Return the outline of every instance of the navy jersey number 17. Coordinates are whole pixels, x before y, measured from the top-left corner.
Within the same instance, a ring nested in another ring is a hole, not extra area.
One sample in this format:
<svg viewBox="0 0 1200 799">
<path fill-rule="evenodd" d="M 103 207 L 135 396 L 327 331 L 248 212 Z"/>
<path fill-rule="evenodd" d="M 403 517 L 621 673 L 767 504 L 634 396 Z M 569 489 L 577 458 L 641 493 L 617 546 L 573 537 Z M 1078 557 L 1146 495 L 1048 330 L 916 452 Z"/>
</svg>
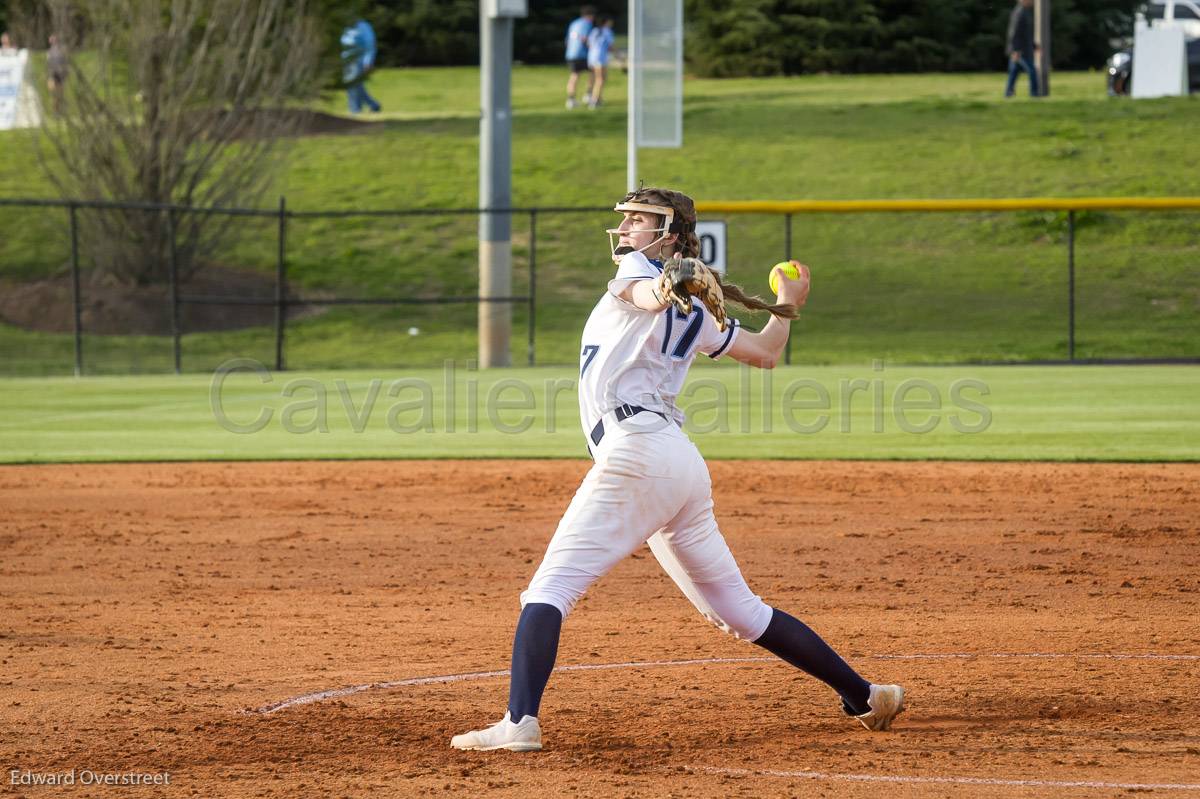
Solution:
<svg viewBox="0 0 1200 799">
<path fill-rule="evenodd" d="M 688 315 L 672 307 L 664 311 L 666 325 L 661 352 L 666 355 L 669 351 L 672 358 L 678 360 L 685 359 L 699 334 L 703 323 L 703 312 L 697 307 Z M 600 347 L 594 344 L 583 345 L 581 356 L 582 362 L 580 376 L 582 377 L 594 359 Z M 676 330 L 679 334 L 672 347 L 672 335 Z M 676 325 L 676 320 L 682 324 Z"/>
<path fill-rule="evenodd" d="M 694 307 L 691 314 L 686 314 L 670 306 L 664 312 L 666 319 L 666 323 L 661 352 L 666 355 L 670 347 L 670 354 L 673 359 L 680 360 L 685 359 L 700 333 L 703 320 L 703 314 L 699 307 Z M 673 331 L 677 326 L 680 332 L 673 348 L 670 346 Z M 687 322 L 686 326 L 681 325 L 675 326 L 676 321 Z"/>
</svg>

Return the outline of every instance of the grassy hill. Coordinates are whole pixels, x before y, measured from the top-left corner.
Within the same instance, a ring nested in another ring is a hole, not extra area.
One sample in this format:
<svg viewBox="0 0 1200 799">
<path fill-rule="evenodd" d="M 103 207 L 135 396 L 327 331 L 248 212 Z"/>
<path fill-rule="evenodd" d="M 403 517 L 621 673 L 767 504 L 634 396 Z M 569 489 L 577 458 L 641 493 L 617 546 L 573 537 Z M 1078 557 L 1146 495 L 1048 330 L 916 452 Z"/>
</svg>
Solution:
<svg viewBox="0 0 1200 799">
<path fill-rule="evenodd" d="M 1056 74 L 1053 98 L 1003 100 L 1001 73 L 985 75 L 841 76 L 685 82 L 685 146 L 678 150 L 641 150 L 641 172 L 648 184 L 667 184 L 707 200 L 747 199 L 1197 195 L 1200 159 L 1193 142 L 1200 116 L 1197 97 L 1135 102 L 1105 97 L 1102 74 Z M 814 287 L 809 309 L 797 330 L 796 361 L 821 363 L 888 361 L 922 362 L 1058 358 L 1066 356 L 1066 222 L 1062 214 L 805 215 L 795 219 L 793 255 L 813 265 Z M 287 143 L 291 158 L 277 185 L 293 210 L 473 207 L 477 203 L 478 73 L 471 69 L 382 70 L 370 87 L 385 107 L 379 123 L 363 134 L 302 137 Z M 1078 355 L 1082 357 L 1195 356 L 1200 335 L 1199 214 L 1102 213 L 1078 217 Z M 475 218 L 449 217 L 293 219 L 288 230 L 289 280 L 303 292 L 381 296 L 471 295 L 476 291 Z M 514 203 L 521 205 L 608 207 L 625 189 L 624 76 L 614 75 L 605 107 L 595 112 L 562 108 L 563 69 L 522 67 L 514 72 Z M 298 368 L 426 366 L 475 356 L 474 306 L 335 309 L 292 324 L 288 336 L 288 364 Z M 602 213 L 542 216 L 538 220 L 538 363 L 573 363 L 580 327 L 610 268 L 604 231 L 616 217 Z M 0 279 L 27 280 L 61 271 L 69 254 L 62 211 L 0 210 Z M 783 223 L 778 217 L 729 217 L 731 278 L 764 293 L 767 267 L 784 256 Z M 0 324 L 0 374 L 61 374 L 71 371 L 71 336 L 36 334 Z M 162 337 L 90 336 L 84 341 L 89 373 L 169 370 L 170 342 Z M 271 360 L 272 331 L 258 328 L 185 336 L 184 369 L 202 372 L 232 354 Z M 0 196 L 54 196 L 38 171 L 29 133 L 0 132 Z M 220 264 L 273 272 L 274 224 L 254 221 L 216 259 Z M 524 264 L 529 252 L 528 218 L 514 220 L 515 292 L 526 291 Z M 524 363 L 527 318 L 515 309 L 514 361 Z M 330 97 L 322 110 L 341 112 L 342 97 Z"/>
</svg>

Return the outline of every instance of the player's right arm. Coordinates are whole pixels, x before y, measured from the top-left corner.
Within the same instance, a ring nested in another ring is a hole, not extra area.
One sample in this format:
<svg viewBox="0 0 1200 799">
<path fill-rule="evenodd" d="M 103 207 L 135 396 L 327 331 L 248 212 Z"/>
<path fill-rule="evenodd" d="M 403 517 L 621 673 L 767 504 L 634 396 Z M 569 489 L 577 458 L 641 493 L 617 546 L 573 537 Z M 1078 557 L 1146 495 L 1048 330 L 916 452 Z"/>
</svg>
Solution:
<svg viewBox="0 0 1200 799">
<path fill-rule="evenodd" d="M 616 275 L 609 283 L 609 291 L 620 300 L 629 303 L 642 310 L 657 312 L 663 310 L 668 306 L 660 285 L 662 272 L 661 267 L 654 267 L 640 251 L 623 255 L 619 263 Z"/>
<path fill-rule="evenodd" d="M 626 286 L 617 296 L 643 310 L 655 312 L 661 312 L 668 306 L 667 301 L 662 297 L 658 280 L 651 278 L 634 281 Z"/>
<path fill-rule="evenodd" d="M 758 333 L 741 330 L 725 354 L 729 357 L 752 366 L 769 369 L 774 368 L 782 357 L 790 332 L 791 320 L 773 315 Z M 800 278 L 792 279 L 780 273 L 778 301 L 785 304 L 793 304 L 799 311 L 806 302 L 810 286 L 810 274 L 807 266 L 800 265 Z"/>
</svg>

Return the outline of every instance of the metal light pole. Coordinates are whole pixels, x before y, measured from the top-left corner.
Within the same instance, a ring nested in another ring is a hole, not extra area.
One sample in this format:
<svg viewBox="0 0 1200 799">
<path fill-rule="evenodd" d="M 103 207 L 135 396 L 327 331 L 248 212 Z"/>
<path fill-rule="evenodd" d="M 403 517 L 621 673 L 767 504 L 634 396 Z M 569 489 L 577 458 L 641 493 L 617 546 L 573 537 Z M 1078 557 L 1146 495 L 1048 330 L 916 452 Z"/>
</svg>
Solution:
<svg viewBox="0 0 1200 799">
<path fill-rule="evenodd" d="M 640 0 L 628 0 L 628 37 L 627 60 L 628 88 L 627 153 L 627 191 L 635 191 L 639 188 L 638 173 L 638 139 L 637 110 L 640 99 L 640 65 L 637 61 L 639 37 L 638 22 L 640 15 Z"/>
<path fill-rule="evenodd" d="M 481 53 L 481 98 L 479 200 L 481 209 L 511 208 L 511 73 L 514 18 L 527 16 L 526 0 L 484 0 L 480 7 Z M 510 342 L 513 310 L 508 302 L 494 302 L 491 298 L 508 297 L 512 295 L 512 262 L 511 217 L 508 213 L 480 213 L 479 230 L 479 290 L 481 299 L 478 310 L 478 364 L 485 368 L 511 365 Z"/>
<path fill-rule="evenodd" d="M 1036 60 L 1040 81 L 1040 96 L 1049 96 L 1051 81 L 1051 0 L 1035 0 L 1035 41 L 1040 45 Z"/>
</svg>

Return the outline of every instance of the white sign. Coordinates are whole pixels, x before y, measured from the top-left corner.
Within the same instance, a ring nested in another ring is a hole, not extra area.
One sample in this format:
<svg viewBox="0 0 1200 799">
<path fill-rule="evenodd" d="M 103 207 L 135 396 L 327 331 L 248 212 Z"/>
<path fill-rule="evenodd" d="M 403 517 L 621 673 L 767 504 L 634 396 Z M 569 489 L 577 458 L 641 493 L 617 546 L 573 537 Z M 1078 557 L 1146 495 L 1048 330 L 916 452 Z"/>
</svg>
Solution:
<svg viewBox="0 0 1200 799">
<path fill-rule="evenodd" d="M 637 0 L 630 3 L 632 25 L 630 46 L 633 56 L 631 67 L 634 92 L 631 96 L 634 108 L 637 147 L 678 148 L 682 146 L 683 32 L 683 0 Z"/>
<path fill-rule="evenodd" d="M 1149 98 L 1167 96 L 1186 96 L 1188 92 L 1188 69 L 1184 31 L 1180 28 L 1139 28 L 1135 33 L 1133 69 L 1131 94 L 1135 98 Z"/>
<path fill-rule="evenodd" d="M 18 127 L 32 127 L 40 124 L 40 115 L 34 90 L 27 80 L 28 50 L 8 50 L 0 54 L 0 130 Z"/>
<path fill-rule="evenodd" d="M 727 270 L 726 253 L 726 223 L 722 221 L 697 222 L 696 232 L 700 245 L 700 259 L 717 273 L 724 276 Z"/>
<path fill-rule="evenodd" d="M 485 17 L 492 19 L 501 18 L 524 18 L 528 16 L 528 9 L 527 0 L 484 0 Z"/>
</svg>

